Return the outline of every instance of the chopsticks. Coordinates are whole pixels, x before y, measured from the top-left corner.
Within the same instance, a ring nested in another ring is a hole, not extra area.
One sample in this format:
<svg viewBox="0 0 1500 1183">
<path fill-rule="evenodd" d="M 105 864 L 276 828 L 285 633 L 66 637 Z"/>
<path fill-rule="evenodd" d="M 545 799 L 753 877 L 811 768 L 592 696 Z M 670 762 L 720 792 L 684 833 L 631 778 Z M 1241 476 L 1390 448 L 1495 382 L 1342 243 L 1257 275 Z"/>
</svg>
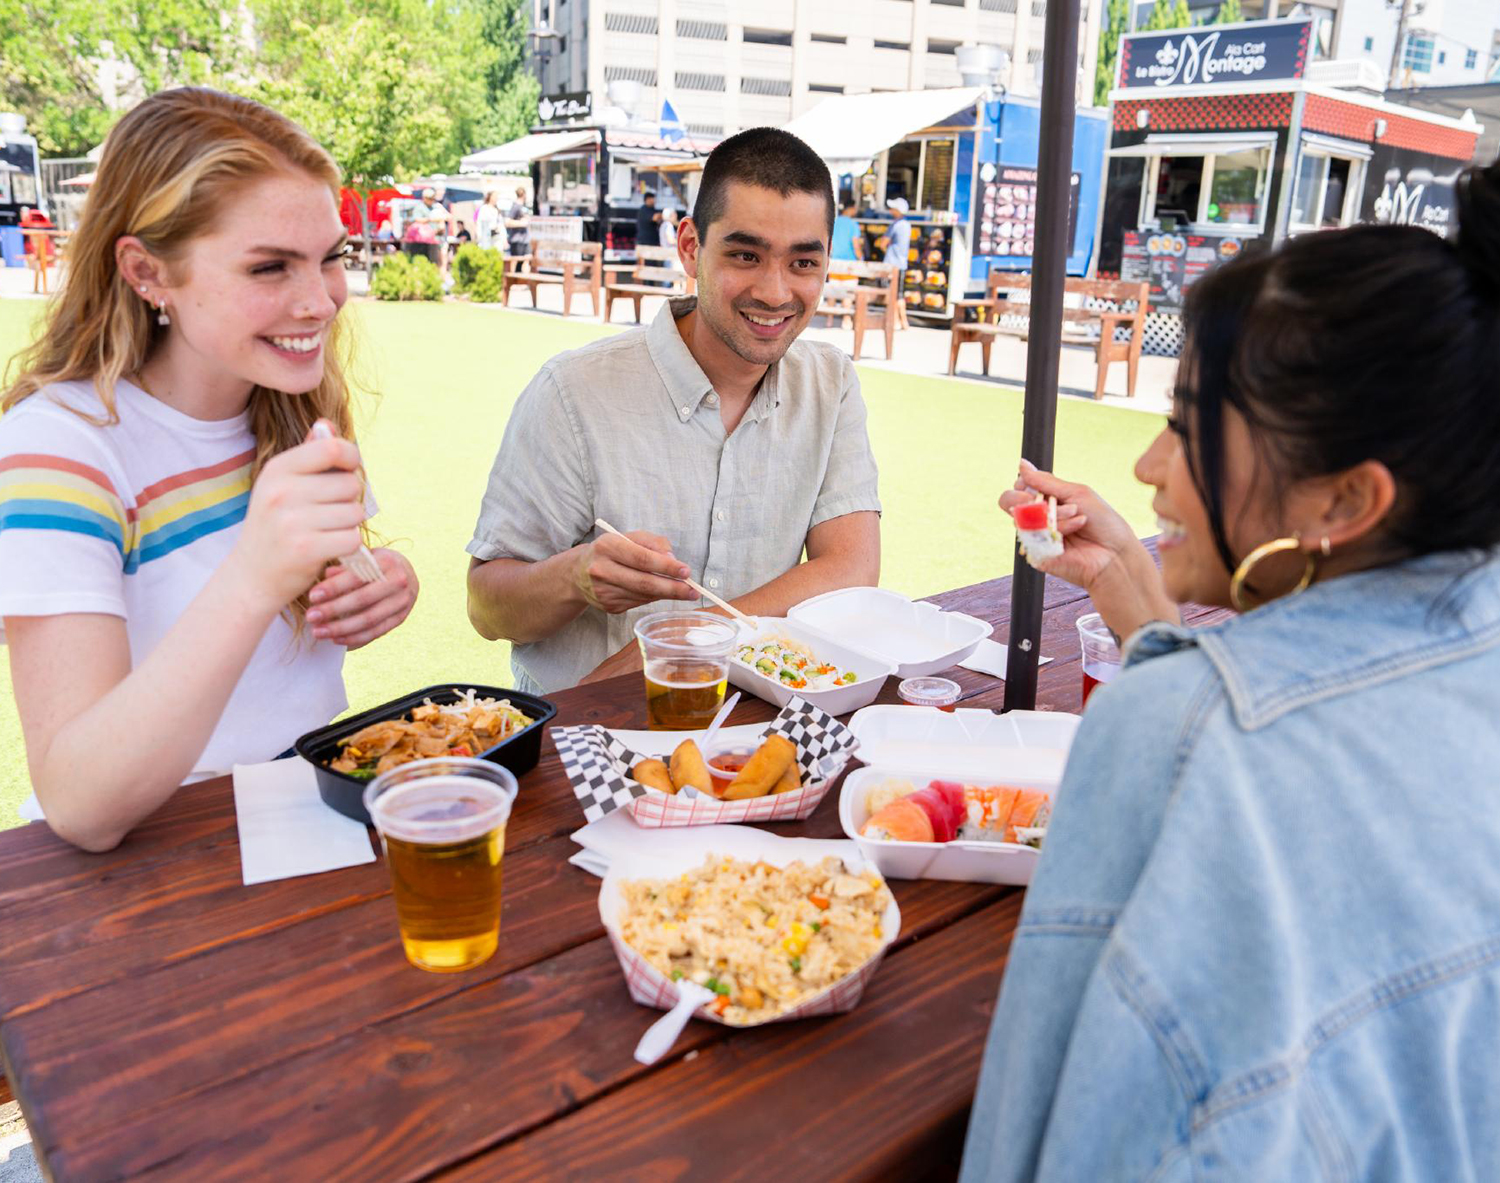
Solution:
<svg viewBox="0 0 1500 1183">
<path fill-rule="evenodd" d="M 681 581 L 685 583 L 692 589 L 728 613 L 734 618 L 754 629 L 758 627 L 758 622 L 740 611 L 732 605 L 698 583 L 690 577 L 684 577 Z M 600 530 L 625 538 L 625 535 L 601 518 L 596 518 L 595 524 Z"/>
<path fill-rule="evenodd" d="M 356 550 L 340 560 L 340 564 L 350 571 L 364 583 L 378 582 L 384 578 L 383 570 L 368 548 L 362 542 Z M 311 432 L 313 438 L 322 439 L 337 438 L 331 427 L 325 420 L 318 420 L 314 425 Z"/>
</svg>

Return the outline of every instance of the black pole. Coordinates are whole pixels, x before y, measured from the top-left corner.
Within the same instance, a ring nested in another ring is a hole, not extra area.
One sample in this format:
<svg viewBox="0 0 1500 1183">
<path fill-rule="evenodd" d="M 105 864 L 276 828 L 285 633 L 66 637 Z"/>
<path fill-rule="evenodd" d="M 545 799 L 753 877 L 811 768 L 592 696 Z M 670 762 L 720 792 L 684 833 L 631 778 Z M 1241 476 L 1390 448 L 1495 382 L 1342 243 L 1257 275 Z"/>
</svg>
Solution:
<svg viewBox="0 0 1500 1183">
<path fill-rule="evenodd" d="M 1052 468 L 1068 240 L 1071 166 L 1078 66 L 1079 0 L 1050 0 L 1046 11 L 1038 161 L 1037 226 L 1033 264 L 1026 382 L 1021 455 L 1043 470 Z M 1003 710 L 1035 708 L 1045 577 L 1026 562 L 1017 549 L 1014 559 L 1008 657 Z"/>
</svg>

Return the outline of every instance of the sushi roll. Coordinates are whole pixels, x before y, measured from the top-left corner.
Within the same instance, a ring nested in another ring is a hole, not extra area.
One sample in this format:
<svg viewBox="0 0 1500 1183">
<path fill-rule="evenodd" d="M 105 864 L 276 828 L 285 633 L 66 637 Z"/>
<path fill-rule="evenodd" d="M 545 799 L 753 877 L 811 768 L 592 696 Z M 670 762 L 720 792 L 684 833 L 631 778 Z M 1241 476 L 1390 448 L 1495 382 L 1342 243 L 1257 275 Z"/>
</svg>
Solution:
<svg viewBox="0 0 1500 1183">
<path fill-rule="evenodd" d="M 776 659 L 769 655 L 763 655 L 755 660 L 754 667 L 758 672 L 769 677 L 776 676 L 780 667 Z"/>
<path fill-rule="evenodd" d="M 784 666 L 777 675 L 780 682 L 791 689 L 804 689 L 807 684 L 807 680 L 803 675 L 801 671 Z"/>
<path fill-rule="evenodd" d="M 1063 539 L 1056 526 L 1056 499 L 1050 496 L 1045 502 L 1040 500 L 1022 505 L 1016 508 L 1013 513 L 1022 552 L 1032 565 L 1059 557 L 1064 551 Z"/>
<path fill-rule="evenodd" d="M 892 802 L 870 817 L 860 829 L 861 836 L 872 839 L 930 843 L 936 841 L 933 827 L 927 811 L 909 797 L 903 797 Z"/>
</svg>

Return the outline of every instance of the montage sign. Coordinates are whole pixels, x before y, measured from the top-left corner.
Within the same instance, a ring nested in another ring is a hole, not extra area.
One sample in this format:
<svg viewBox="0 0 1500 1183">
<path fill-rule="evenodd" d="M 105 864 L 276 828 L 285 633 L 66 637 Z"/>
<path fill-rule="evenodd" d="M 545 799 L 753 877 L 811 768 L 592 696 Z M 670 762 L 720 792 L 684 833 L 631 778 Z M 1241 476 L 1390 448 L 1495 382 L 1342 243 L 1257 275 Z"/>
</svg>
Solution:
<svg viewBox="0 0 1500 1183">
<path fill-rule="evenodd" d="M 1120 88 L 1137 89 L 1208 85 L 1234 86 L 1245 82 L 1301 78 L 1305 72 L 1312 24 L 1306 20 L 1278 20 L 1125 35 L 1121 40 Z"/>
</svg>

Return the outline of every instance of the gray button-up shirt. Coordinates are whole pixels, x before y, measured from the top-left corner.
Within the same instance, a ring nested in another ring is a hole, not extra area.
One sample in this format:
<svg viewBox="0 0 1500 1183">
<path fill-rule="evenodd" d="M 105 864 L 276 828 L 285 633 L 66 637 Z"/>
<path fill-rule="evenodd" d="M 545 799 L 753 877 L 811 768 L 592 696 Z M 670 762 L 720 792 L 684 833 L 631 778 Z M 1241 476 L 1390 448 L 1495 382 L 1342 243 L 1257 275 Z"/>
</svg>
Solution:
<svg viewBox="0 0 1500 1183">
<path fill-rule="evenodd" d="M 542 367 L 515 405 L 495 461 L 468 553 L 482 560 L 504 557 L 536 562 L 598 536 L 594 521 L 600 517 L 622 531 L 644 530 L 664 536 L 698 581 L 725 598 L 734 598 L 773 580 L 800 562 L 808 530 L 824 521 L 859 511 L 878 511 L 877 474 L 866 431 L 866 411 L 849 356 L 827 344 L 798 340 L 769 370 L 737 429 L 726 437 L 716 394 L 679 334 L 674 320 L 695 307 L 690 298 L 669 301 L 648 328 L 623 333 L 558 356 Z M 655 609 L 689 604 L 675 600 L 614 615 L 590 608 L 550 638 L 514 647 L 516 688 L 540 694 L 572 685 L 632 639 L 634 622 Z"/>
</svg>

